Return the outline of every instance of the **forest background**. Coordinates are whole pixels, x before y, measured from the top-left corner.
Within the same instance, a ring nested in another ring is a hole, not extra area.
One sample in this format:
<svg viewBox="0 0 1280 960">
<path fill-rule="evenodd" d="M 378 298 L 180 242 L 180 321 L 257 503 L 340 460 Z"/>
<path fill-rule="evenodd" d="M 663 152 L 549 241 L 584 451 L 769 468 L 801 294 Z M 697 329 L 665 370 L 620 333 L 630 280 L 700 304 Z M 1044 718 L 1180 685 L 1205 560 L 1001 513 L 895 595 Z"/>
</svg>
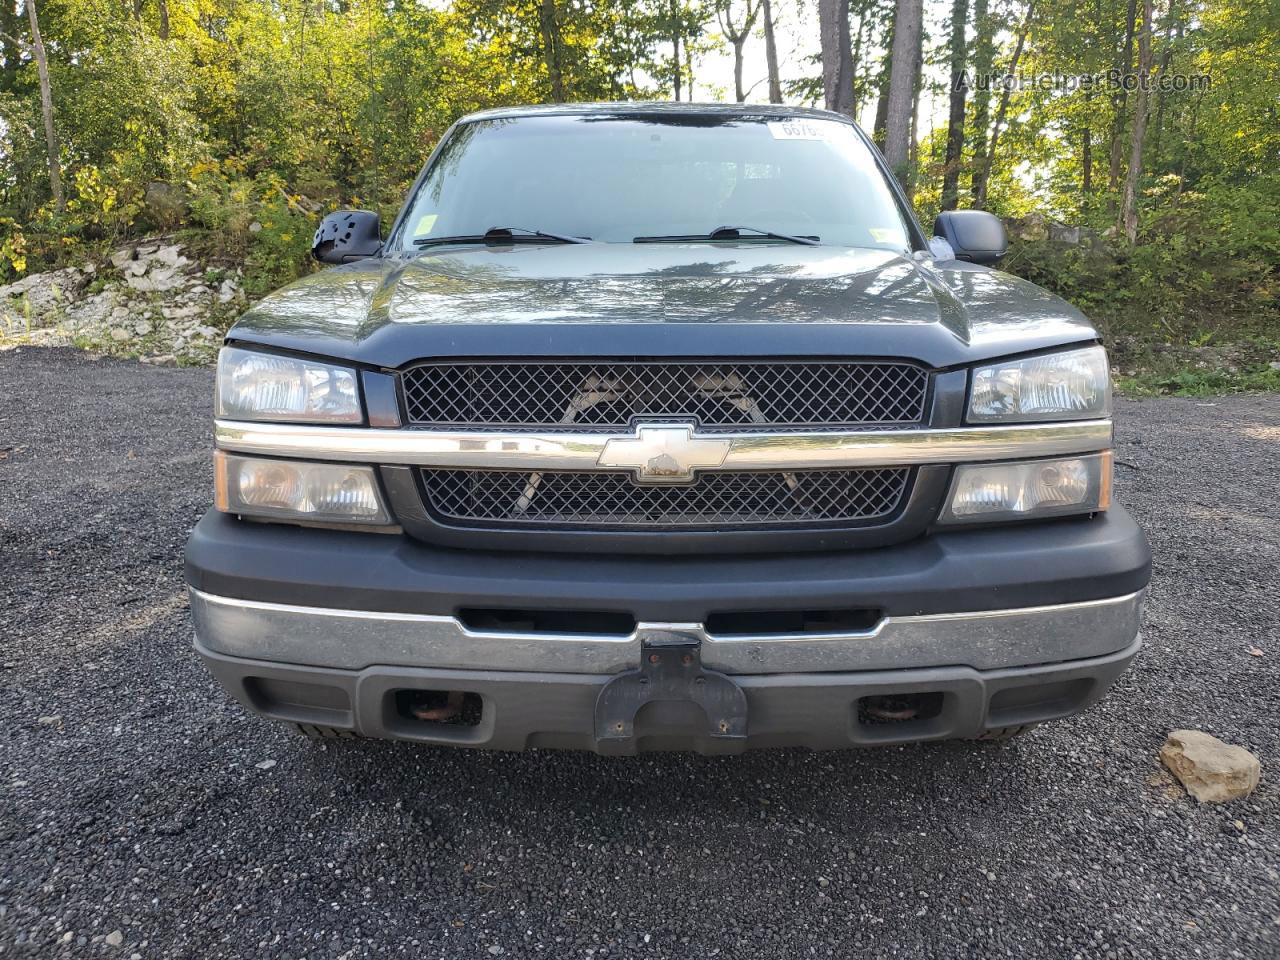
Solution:
<svg viewBox="0 0 1280 960">
<path fill-rule="evenodd" d="M 390 217 L 437 139 L 462 113 L 508 104 L 632 99 L 729 100 L 819 105 L 853 116 L 874 136 L 905 185 L 926 228 L 939 209 L 985 208 L 1007 219 L 1014 244 L 1002 267 L 1049 287 L 1083 308 L 1102 328 L 1130 391 L 1202 393 L 1228 389 L 1280 389 L 1280 0 L 614 0 L 382 0 L 0 0 L 0 282 L 98 258 L 141 236 L 174 236 L 212 269 L 235 269 L 250 300 L 315 267 L 306 255 L 318 216 L 342 206 L 370 207 Z"/>
</svg>

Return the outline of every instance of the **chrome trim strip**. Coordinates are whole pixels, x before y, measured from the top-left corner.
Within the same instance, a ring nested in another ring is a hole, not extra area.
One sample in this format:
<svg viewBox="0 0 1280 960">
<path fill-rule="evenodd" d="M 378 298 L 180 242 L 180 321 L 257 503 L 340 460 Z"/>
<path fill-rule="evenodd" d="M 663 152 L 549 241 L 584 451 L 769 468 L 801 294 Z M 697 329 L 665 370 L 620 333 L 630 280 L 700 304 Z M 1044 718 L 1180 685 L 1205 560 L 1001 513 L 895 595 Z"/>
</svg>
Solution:
<svg viewBox="0 0 1280 960">
<path fill-rule="evenodd" d="M 1131 643 L 1139 632 L 1145 590 L 1128 595 L 1070 604 L 998 610 L 885 618 L 870 631 L 840 635 L 706 636 L 702 644 L 702 659 L 705 666 L 731 674 L 806 672 L 966 665 L 985 670 L 1056 662 L 1108 654 Z"/>
<path fill-rule="evenodd" d="M 638 666 L 643 632 L 656 629 L 692 630 L 702 636 L 702 659 L 705 666 L 735 675 L 856 671 L 963 665 L 984 669 L 1052 663 L 1108 654 L 1130 645 L 1138 634 L 1145 591 L 1081 603 L 1000 610 L 884 618 L 874 629 L 851 633 L 709 636 L 700 624 L 639 623 L 630 636 L 536 633 L 529 634 L 470 631 L 454 617 L 320 608 L 225 598 L 189 588 L 196 633 L 202 644 L 213 652 L 250 659 L 357 670 L 375 665 L 589 674 L 609 674 Z"/>
<path fill-rule="evenodd" d="M 819 469 L 1024 459 L 1100 451 L 1112 445 L 1112 422 L 1106 419 L 1060 423 L 878 431 L 767 433 L 692 433 L 692 437 L 726 441 L 729 447 L 717 470 Z M 216 419 L 215 438 L 218 448 L 241 453 L 348 462 L 483 469 L 546 470 L 584 470 L 613 469 L 598 464 L 609 442 L 621 435 L 604 433 L 503 433 L 333 427 L 245 422 Z"/>
<path fill-rule="evenodd" d="M 640 641 L 636 635 L 616 635 L 473 632 L 452 616 L 361 611 L 260 602 L 216 596 L 188 587 L 197 638 L 210 650 L 234 656 L 307 665 L 358 668 L 379 664 L 550 672 L 615 673 L 639 662 Z"/>
</svg>

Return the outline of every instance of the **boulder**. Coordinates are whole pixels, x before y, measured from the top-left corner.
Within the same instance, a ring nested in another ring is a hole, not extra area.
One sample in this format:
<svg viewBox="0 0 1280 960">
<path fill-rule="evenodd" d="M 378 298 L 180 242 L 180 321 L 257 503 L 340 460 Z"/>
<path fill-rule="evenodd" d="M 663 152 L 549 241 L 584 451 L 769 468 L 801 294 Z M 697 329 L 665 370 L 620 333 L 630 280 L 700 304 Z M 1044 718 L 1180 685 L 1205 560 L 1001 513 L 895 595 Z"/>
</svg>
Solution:
<svg viewBox="0 0 1280 960">
<path fill-rule="evenodd" d="M 1220 803 L 1249 795 L 1258 786 L 1260 779 L 1260 762 L 1251 752 L 1241 747 L 1230 745 L 1204 732 L 1192 730 L 1173 730 L 1159 752 L 1160 760 L 1200 803 Z"/>
<path fill-rule="evenodd" d="M 63 304 L 70 298 L 78 294 L 89 280 L 75 266 L 48 272 L 33 274 L 6 285 L 0 286 L 0 307 L 11 312 L 21 312 L 20 303 L 24 298 L 33 316 L 38 317 L 42 314 Z"/>
<path fill-rule="evenodd" d="M 1070 226 L 1051 221 L 1048 224 L 1048 237 L 1051 242 L 1078 246 L 1081 242 L 1081 228 L 1077 226 Z"/>
<path fill-rule="evenodd" d="M 160 248 L 155 255 L 155 259 L 172 268 L 179 269 L 184 266 L 188 265 L 192 262 L 182 254 L 180 245 L 175 244 Z"/>
<path fill-rule="evenodd" d="M 218 299 L 220 303 L 227 303 L 236 298 L 239 291 L 238 287 L 231 279 L 224 279 L 221 284 L 218 291 Z"/>
</svg>

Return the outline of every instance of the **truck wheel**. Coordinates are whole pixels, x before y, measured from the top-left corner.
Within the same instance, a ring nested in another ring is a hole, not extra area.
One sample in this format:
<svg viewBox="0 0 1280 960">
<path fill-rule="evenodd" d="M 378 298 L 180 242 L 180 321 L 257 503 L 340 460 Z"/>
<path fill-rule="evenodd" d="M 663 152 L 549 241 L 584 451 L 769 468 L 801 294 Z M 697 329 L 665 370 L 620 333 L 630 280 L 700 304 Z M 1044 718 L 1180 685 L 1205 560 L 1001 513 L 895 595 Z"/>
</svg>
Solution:
<svg viewBox="0 0 1280 960">
<path fill-rule="evenodd" d="M 305 737 L 312 740 L 351 739 L 360 739 L 359 735 L 351 730 L 320 725 L 295 723 L 294 728 Z"/>
<path fill-rule="evenodd" d="M 968 739 L 976 741 L 1005 741 L 1021 736 L 1037 727 L 1038 723 L 1023 724 L 991 729 L 977 736 Z"/>
</svg>

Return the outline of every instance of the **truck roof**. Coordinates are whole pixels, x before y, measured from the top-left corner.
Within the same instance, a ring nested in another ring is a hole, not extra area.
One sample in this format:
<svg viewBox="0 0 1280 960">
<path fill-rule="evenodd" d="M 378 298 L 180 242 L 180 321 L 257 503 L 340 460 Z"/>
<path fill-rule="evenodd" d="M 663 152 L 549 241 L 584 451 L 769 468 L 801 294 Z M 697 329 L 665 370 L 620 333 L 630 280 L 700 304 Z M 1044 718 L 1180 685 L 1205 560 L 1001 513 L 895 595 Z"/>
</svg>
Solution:
<svg viewBox="0 0 1280 960">
<path fill-rule="evenodd" d="M 593 103 L 560 103 L 503 107 L 476 112 L 462 117 L 459 122 L 464 123 L 480 120 L 546 115 L 599 115 L 622 116 L 685 115 L 795 118 L 801 117 L 852 122 L 848 117 L 835 112 L 811 107 L 771 104 L 717 103 L 700 103 L 661 101 L 622 101 Z"/>
</svg>

